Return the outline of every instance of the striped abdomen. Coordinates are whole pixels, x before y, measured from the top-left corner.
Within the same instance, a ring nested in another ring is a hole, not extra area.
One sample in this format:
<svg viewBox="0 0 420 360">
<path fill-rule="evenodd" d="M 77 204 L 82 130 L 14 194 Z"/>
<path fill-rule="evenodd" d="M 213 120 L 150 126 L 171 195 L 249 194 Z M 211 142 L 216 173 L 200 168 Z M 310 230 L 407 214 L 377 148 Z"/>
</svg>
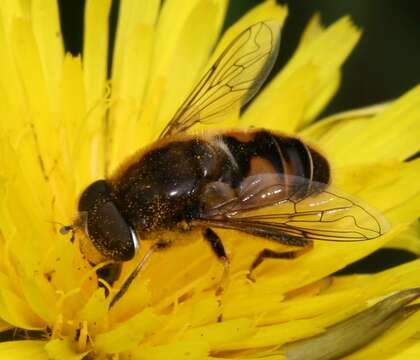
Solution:
<svg viewBox="0 0 420 360">
<path fill-rule="evenodd" d="M 217 136 L 216 145 L 228 155 L 231 163 L 237 170 L 232 178 L 227 180 L 233 188 L 237 188 L 248 179 L 263 174 L 273 174 L 272 180 L 276 174 L 281 181 L 286 180 L 286 191 L 298 183 L 307 188 L 299 189 L 299 194 L 306 194 L 315 190 L 310 188 L 316 185 L 316 190 L 322 190 L 330 180 L 330 169 L 327 161 L 322 155 L 299 139 L 274 133 L 266 130 L 257 130 L 248 132 L 232 132 Z"/>
</svg>

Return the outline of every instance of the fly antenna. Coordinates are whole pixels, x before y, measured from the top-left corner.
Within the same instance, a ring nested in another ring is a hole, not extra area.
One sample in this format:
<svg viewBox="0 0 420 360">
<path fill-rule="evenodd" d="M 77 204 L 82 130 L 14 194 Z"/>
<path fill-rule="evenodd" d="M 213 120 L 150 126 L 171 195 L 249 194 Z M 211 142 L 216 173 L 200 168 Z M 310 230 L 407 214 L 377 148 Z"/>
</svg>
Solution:
<svg viewBox="0 0 420 360">
<path fill-rule="evenodd" d="M 61 226 L 59 230 L 59 231 L 61 235 L 65 235 L 69 233 L 70 232 L 74 232 L 74 229 L 72 225 L 64 225 L 60 224 Z"/>
<path fill-rule="evenodd" d="M 74 243 L 75 237 L 75 227 L 72 225 L 64 225 L 60 224 L 62 225 L 59 230 L 59 231 L 61 235 L 65 235 L 71 232 L 70 242 L 73 243 Z"/>
<path fill-rule="evenodd" d="M 50 223 L 54 225 L 60 225 L 59 232 L 62 235 L 66 235 L 71 232 L 71 237 L 70 241 L 73 243 L 74 242 L 75 234 L 75 229 L 74 225 L 65 225 L 62 223 L 55 221 L 47 221 Z"/>
</svg>

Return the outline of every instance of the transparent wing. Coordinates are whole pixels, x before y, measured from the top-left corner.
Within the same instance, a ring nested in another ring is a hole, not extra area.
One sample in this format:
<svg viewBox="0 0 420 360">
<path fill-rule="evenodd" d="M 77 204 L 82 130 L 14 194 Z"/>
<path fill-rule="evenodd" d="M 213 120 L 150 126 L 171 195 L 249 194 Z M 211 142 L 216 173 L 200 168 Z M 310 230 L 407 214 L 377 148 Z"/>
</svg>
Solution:
<svg viewBox="0 0 420 360">
<path fill-rule="evenodd" d="M 270 174 L 266 176 L 259 176 L 251 177 L 246 185 L 239 189 L 236 196 L 214 203 L 209 207 L 203 209 L 201 220 L 210 226 L 233 229 L 275 239 L 282 238 L 286 235 L 296 238 L 330 241 L 361 241 L 377 238 L 389 230 L 389 225 L 386 219 L 379 212 L 355 197 L 346 194 L 325 184 L 316 183 L 304 178 L 292 176 L 284 176 L 279 180 L 278 176 Z"/>
<path fill-rule="evenodd" d="M 237 107 L 242 107 L 253 97 L 260 88 L 270 72 L 277 56 L 278 52 L 280 33 L 280 23 L 272 19 L 272 21 L 258 22 L 245 30 L 233 40 L 199 82 L 160 135 L 161 138 L 183 132 L 198 123 L 207 123 L 228 113 Z"/>
</svg>

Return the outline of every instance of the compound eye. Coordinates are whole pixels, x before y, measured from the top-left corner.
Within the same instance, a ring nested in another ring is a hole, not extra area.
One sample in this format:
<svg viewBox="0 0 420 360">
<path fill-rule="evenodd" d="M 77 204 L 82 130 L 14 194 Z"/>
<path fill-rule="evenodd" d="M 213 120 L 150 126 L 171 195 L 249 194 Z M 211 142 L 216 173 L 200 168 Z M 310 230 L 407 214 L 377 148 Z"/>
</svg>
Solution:
<svg viewBox="0 0 420 360">
<path fill-rule="evenodd" d="M 96 204 L 88 213 L 87 218 L 86 229 L 89 237 L 96 249 L 107 258 L 117 261 L 128 261 L 134 257 L 139 246 L 139 242 L 133 227 L 128 224 L 112 201 L 104 203 Z"/>
<path fill-rule="evenodd" d="M 97 180 L 91 184 L 85 189 L 81 195 L 79 200 L 78 207 L 79 212 L 85 211 L 89 211 L 94 205 L 100 202 L 105 202 L 110 200 L 110 191 L 108 185 L 105 180 Z"/>
</svg>

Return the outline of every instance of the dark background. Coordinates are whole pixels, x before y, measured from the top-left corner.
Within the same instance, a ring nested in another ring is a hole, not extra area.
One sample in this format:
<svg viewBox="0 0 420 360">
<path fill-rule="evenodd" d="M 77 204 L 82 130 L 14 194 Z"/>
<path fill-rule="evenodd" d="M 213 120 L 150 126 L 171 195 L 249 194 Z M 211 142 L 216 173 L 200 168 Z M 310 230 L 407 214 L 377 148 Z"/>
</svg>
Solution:
<svg viewBox="0 0 420 360">
<path fill-rule="evenodd" d="M 289 16 L 282 34 L 282 43 L 276 69 L 281 69 L 296 47 L 300 36 L 306 24 L 315 12 L 320 12 L 325 26 L 345 15 L 350 15 L 357 26 L 363 29 L 362 38 L 344 66 L 342 84 L 336 96 L 325 110 L 324 115 L 347 109 L 389 100 L 399 96 L 420 82 L 420 1 L 407 0 L 292 0 L 288 2 L 283 0 L 277 2 L 288 3 Z M 81 53 L 82 45 L 84 0 L 59 0 L 62 26 L 66 49 L 74 54 Z M 341 273 L 364 272 L 377 271 L 416 258 L 413 254 L 403 251 L 383 249 L 344 269 Z M 225 28 L 240 17 L 248 9 L 262 2 L 261 0 L 231 0 L 225 24 Z M 112 47 L 118 13 L 119 0 L 114 0 L 110 18 L 111 30 L 110 42 Z"/>
</svg>

